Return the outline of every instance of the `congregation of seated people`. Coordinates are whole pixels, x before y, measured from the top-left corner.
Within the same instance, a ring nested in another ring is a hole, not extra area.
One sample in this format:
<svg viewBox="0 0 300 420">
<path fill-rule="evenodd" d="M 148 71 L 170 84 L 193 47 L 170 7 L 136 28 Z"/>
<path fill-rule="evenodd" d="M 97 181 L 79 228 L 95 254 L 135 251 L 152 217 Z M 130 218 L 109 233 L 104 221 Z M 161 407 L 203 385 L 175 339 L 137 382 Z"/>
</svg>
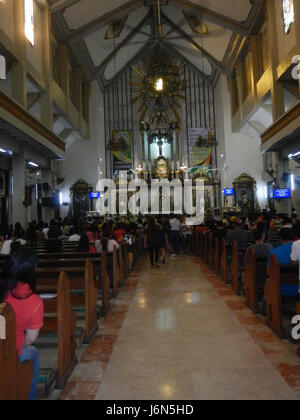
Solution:
<svg viewBox="0 0 300 420">
<path fill-rule="evenodd" d="M 291 217 L 269 212 L 265 212 L 245 217 L 233 217 L 229 220 L 217 221 L 209 220 L 194 229 L 200 239 L 196 240 L 198 247 L 198 253 L 206 264 L 210 266 L 233 291 L 236 295 L 242 295 L 246 306 L 266 319 L 267 324 L 279 337 L 289 339 L 294 342 L 291 321 L 295 315 L 300 315 L 300 259 L 300 221 L 294 212 Z M 300 357 L 300 347 L 297 353 Z"/>
<path fill-rule="evenodd" d="M 129 271 L 132 270 L 134 245 L 138 235 L 142 237 L 144 248 L 148 250 L 150 262 L 153 268 L 159 268 L 159 263 L 166 264 L 168 255 L 175 259 L 180 253 L 191 254 L 194 246 L 193 242 L 194 234 L 212 233 L 213 239 L 224 240 L 231 246 L 236 243 L 239 250 L 243 250 L 244 254 L 242 265 L 246 270 L 249 251 L 253 250 L 255 255 L 261 257 L 268 257 L 267 266 L 273 254 L 277 256 L 279 264 L 297 265 L 300 261 L 300 222 L 294 213 L 291 218 L 281 218 L 277 214 L 263 213 L 253 216 L 249 216 L 242 219 L 237 217 L 224 221 L 207 220 L 199 226 L 189 226 L 185 216 L 142 217 L 137 220 L 128 222 L 111 220 L 88 221 L 80 223 L 72 219 L 52 220 L 49 224 L 33 221 L 26 230 L 18 223 L 1 232 L 0 239 L 1 253 L 3 257 L 8 257 L 0 282 L 0 303 L 5 302 L 11 305 L 16 315 L 17 331 L 17 351 L 20 362 L 33 361 L 34 371 L 30 399 L 36 399 L 36 391 L 39 361 L 38 351 L 33 346 L 43 325 L 44 309 L 43 302 L 36 292 L 36 277 L 37 257 L 33 248 L 41 243 L 45 244 L 48 253 L 56 253 L 62 251 L 65 244 L 71 244 L 77 252 L 96 253 L 105 252 L 110 253 L 119 248 L 122 241 L 127 246 Z M 281 288 L 282 296 L 298 296 L 299 286 L 291 288 Z M 113 287 L 113 280 L 110 275 L 110 287 Z"/>
<path fill-rule="evenodd" d="M 64 247 L 68 243 L 72 245 L 75 252 L 91 254 L 104 251 L 108 254 L 114 252 L 114 247 L 118 250 L 121 242 L 126 243 L 129 261 L 129 272 L 132 268 L 133 262 L 133 249 L 138 231 L 138 225 L 132 221 L 127 223 L 110 221 L 105 223 L 101 221 L 97 222 L 90 221 L 78 224 L 73 219 L 53 220 L 48 224 L 32 222 L 26 231 L 18 222 L 0 234 L 0 253 L 4 262 L 0 279 L 0 303 L 8 303 L 14 311 L 16 319 L 16 350 L 20 362 L 32 361 L 33 365 L 33 377 L 29 400 L 35 400 L 37 393 L 37 384 L 39 372 L 39 351 L 32 345 L 37 341 L 40 331 L 44 324 L 44 305 L 43 301 L 36 291 L 36 283 L 38 259 L 37 251 L 39 244 L 45 244 L 47 253 L 59 253 L 64 251 Z M 113 276 L 109 273 L 111 289 L 113 286 Z M 38 258 L 43 258 L 40 254 Z"/>
</svg>

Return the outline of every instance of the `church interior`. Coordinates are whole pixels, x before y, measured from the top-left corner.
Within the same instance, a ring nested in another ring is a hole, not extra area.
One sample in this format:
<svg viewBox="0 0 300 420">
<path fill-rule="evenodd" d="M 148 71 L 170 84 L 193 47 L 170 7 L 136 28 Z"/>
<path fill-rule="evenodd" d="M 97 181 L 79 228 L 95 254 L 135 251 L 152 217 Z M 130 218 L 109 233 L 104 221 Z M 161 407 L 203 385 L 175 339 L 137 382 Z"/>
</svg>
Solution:
<svg viewBox="0 0 300 420">
<path fill-rule="evenodd" d="M 130 401 L 257 400 L 300 400 L 300 296 L 300 1 L 291 0 L 0 0 L 0 400 L 73 400 Z M 127 414 L 114 406 L 114 414 Z"/>
</svg>

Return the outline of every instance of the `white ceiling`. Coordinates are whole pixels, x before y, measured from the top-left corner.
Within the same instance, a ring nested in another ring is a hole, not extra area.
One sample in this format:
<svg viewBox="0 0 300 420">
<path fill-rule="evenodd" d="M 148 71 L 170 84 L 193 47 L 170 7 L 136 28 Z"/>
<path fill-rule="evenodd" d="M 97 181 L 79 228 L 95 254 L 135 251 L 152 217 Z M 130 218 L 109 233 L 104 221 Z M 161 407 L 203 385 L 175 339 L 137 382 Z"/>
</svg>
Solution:
<svg viewBox="0 0 300 420">
<path fill-rule="evenodd" d="M 85 24 L 93 20 L 97 17 L 104 15 L 116 9 L 124 4 L 124 0 L 82 0 L 77 3 L 71 7 L 67 8 L 63 14 L 68 26 L 71 30 L 76 29 Z"/>
<path fill-rule="evenodd" d="M 122 32 L 120 37 L 113 40 L 105 40 L 104 38 L 107 30 L 107 26 L 102 27 L 100 30 L 90 35 L 85 38 L 85 42 L 95 66 L 97 66 L 125 39 L 134 28 L 137 25 L 141 22 L 143 18 L 147 15 L 148 11 L 146 8 L 141 8 L 129 15 L 124 28 Z M 143 28 L 143 32 L 147 32 L 147 36 L 142 36 L 138 39 L 131 42 L 142 41 L 146 42 L 150 34 L 150 26 Z"/>
<path fill-rule="evenodd" d="M 223 15 L 242 22 L 246 20 L 250 12 L 252 6 L 249 0 L 191 0 L 191 3 L 207 8 Z"/>
<path fill-rule="evenodd" d="M 163 37 L 158 39 L 158 25 L 156 0 L 56 0 L 51 0 L 52 5 L 56 5 L 54 17 L 54 22 L 60 42 L 65 39 L 69 42 L 75 56 L 90 79 L 97 78 L 102 88 L 135 57 L 140 53 L 145 55 L 145 48 L 149 49 L 153 45 L 161 44 L 170 45 L 181 57 L 191 63 L 199 72 L 213 81 L 220 72 L 230 73 L 234 64 L 233 60 L 224 59 L 234 39 L 241 47 L 251 31 L 254 20 L 262 9 L 263 0 L 215 0 L 161 0 L 161 9 L 163 23 L 165 14 L 167 20 L 163 26 Z M 199 35 L 192 31 L 183 13 L 184 11 L 198 17 L 206 24 L 209 31 L 209 35 Z M 103 40 L 109 24 L 128 15 L 123 31 L 120 36 L 113 40 Z M 145 19 L 149 15 L 149 20 L 138 30 L 134 29 Z M 129 37 L 131 38 L 121 48 L 117 47 Z M 59 3 L 68 7 L 59 10 Z"/>
</svg>

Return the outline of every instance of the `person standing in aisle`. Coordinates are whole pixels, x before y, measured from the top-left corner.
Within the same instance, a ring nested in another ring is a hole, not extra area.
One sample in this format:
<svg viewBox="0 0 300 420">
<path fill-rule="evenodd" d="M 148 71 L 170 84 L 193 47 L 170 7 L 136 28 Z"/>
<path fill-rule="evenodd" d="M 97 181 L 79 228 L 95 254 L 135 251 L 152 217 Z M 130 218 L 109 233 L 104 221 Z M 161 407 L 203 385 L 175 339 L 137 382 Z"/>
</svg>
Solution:
<svg viewBox="0 0 300 420">
<path fill-rule="evenodd" d="M 147 246 L 149 253 L 151 266 L 154 268 L 159 268 L 158 262 L 159 258 L 160 246 L 160 242 L 161 226 L 157 225 L 154 219 L 151 219 L 146 229 L 145 243 Z"/>
<path fill-rule="evenodd" d="M 178 255 L 180 246 L 180 230 L 181 224 L 179 220 L 176 215 L 172 215 L 171 217 L 170 224 L 170 241 L 173 252 L 172 256 L 170 257 L 174 258 Z"/>
</svg>

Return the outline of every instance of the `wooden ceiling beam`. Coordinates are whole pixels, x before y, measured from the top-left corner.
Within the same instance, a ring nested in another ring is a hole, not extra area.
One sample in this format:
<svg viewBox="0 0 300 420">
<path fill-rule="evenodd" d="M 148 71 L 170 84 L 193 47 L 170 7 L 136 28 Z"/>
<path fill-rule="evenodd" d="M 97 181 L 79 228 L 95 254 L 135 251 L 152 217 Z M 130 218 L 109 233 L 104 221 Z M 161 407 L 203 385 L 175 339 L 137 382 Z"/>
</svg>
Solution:
<svg viewBox="0 0 300 420">
<path fill-rule="evenodd" d="M 64 9 L 65 9 L 72 6 L 80 1 L 81 0 L 58 0 L 50 6 L 50 10 L 52 13 L 56 13 L 60 11 L 64 11 Z"/>
<path fill-rule="evenodd" d="M 216 58 L 209 53 L 202 47 L 192 38 L 182 29 L 178 26 L 172 21 L 163 13 L 162 14 L 162 19 L 164 23 L 165 23 L 173 29 L 173 31 L 177 32 L 180 36 L 191 44 L 199 53 L 200 54 L 207 59 L 214 68 L 218 68 L 220 71 L 225 73 L 225 69 L 223 63 L 219 62 Z"/>
<path fill-rule="evenodd" d="M 75 30 L 71 31 L 70 35 L 65 39 L 70 43 L 74 43 L 88 36 L 97 31 L 102 27 L 107 25 L 113 21 L 124 17 L 131 13 L 137 9 L 144 6 L 143 0 L 130 0 L 123 5 L 118 8 L 113 10 L 110 12 L 105 14 L 82 26 Z"/>
<path fill-rule="evenodd" d="M 113 51 L 103 60 L 101 64 L 97 66 L 93 75 L 93 78 L 96 78 L 97 74 L 104 68 L 105 68 L 118 52 L 125 46 L 130 43 L 130 42 L 140 31 L 151 18 L 153 13 L 149 12 L 145 18 L 133 29 L 123 41 L 119 43 Z M 145 44 L 146 44 L 148 40 L 145 40 Z"/>
<path fill-rule="evenodd" d="M 201 17 L 211 22 L 230 30 L 244 35 L 248 35 L 249 31 L 246 25 L 231 18 L 223 15 L 207 8 L 196 4 L 188 0 L 170 0 L 169 4 L 177 7 L 188 13 L 190 13 Z"/>
</svg>

